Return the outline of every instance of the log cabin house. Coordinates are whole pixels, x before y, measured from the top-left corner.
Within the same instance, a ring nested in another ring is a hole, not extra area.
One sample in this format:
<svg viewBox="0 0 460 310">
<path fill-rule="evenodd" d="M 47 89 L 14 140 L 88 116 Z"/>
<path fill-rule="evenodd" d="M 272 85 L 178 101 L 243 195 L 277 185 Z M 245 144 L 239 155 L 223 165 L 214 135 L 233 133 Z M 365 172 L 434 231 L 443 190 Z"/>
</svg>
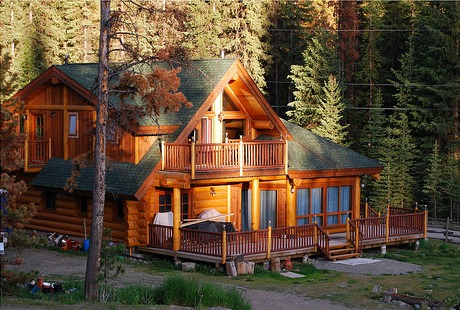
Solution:
<svg viewBox="0 0 460 310">
<path fill-rule="evenodd" d="M 330 259 L 358 256 L 362 248 L 413 241 L 426 236 L 426 212 L 388 207 L 386 215 L 373 214 L 370 208 L 361 209 L 360 176 L 368 175 L 378 178 L 383 167 L 380 163 L 327 140 L 278 117 L 241 63 L 234 59 L 195 60 L 182 67 L 180 90 L 193 105 L 158 117 L 141 119 L 137 131 L 127 132 L 115 126 L 108 129 L 107 152 L 111 162 L 107 171 L 107 188 L 104 225 L 112 230 L 112 240 L 123 243 L 131 250 L 224 264 L 233 257 L 244 255 L 246 260 L 261 261 L 275 257 L 298 257 L 308 254 L 323 254 Z M 27 134 L 24 149 L 24 165 L 17 174 L 28 182 L 30 188 L 21 201 L 36 203 L 38 210 L 27 228 L 83 237 L 84 221 L 89 236 L 92 209 L 93 167 L 84 168 L 73 193 L 62 190 L 71 173 L 71 159 L 93 148 L 97 76 L 97 64 L 68 64 L 52 66 L 15 95 L 26 107 L 21 118 L 21 131 Z M 223 229 L 211 231 L 190 228 L 201 213 L 212 208 L 224 216 Z M 153 224 L 155 216 L 172 210 L 172 225 Z"/>
</svg>

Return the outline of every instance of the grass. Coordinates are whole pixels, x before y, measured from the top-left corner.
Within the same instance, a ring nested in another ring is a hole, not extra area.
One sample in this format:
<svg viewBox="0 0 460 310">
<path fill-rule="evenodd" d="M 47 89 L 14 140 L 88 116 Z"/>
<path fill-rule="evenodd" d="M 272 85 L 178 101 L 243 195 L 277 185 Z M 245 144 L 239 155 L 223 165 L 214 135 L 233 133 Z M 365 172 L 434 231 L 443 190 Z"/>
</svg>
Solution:
<svg viewBox="0 0 460 310">
<path fill-rule="evenodd" d="M 421 241 L 420 248 L 416 251 L 413 246 L 387 247 L 387 255 L 383 256 L 377 251 L 365 251 L 365 257 L 388 258 L 421 265 L 421 271 L 404 275 L 367 275 L 347 273 L 316 269 L 313 265 L 303 264 L 294 260 L 294 272 L 305 275 L 305 277 L 293 279 L 264 270 L 261 265 L 256 265 L 254 274 L 237 276 L 232 278 L 225 276 L 223 269 L 216 269 L 214 265 L 198 264 L 197 271 L 185 274 L 170 260 L 150 259 L 148 265 L 138 263 L 136 267 L 155 275 L 165 275 L 164 284 L 158 288 L 134 285 L 112 291 L 105 304 L 128 305 L 169 303 L 197 308 L 216 306 L 240 309 L 250 309 L 250 306 L 233 287 L 244 287 L 297 294 L 310 298 L 325 299 L 338 302 L 354 308 L 389 308 L 393 306 L 381 303 L 382 293 L 392 287 L 398 288 L 399 293 L 441 301 L 446 308 L 450 308 L 460 302 L 460 288 L 459 284 L 460 266 L 460 245 L 444 244 L 440 240 Z M 78 288 L 70 297 L 55 300 L 62 304 L 80 303 L 83 299 L 83 283 L 69 279 L 64 282 L 65 289 Z M 32 299 L 36 302 L 46 302 L 51 296 L 23 296 Z M 380 287 L 380 292 L 373 292 L 374 287 Z M 237 303 L 232 306 L 228 306 L 229 303 Z"/>
</svg>

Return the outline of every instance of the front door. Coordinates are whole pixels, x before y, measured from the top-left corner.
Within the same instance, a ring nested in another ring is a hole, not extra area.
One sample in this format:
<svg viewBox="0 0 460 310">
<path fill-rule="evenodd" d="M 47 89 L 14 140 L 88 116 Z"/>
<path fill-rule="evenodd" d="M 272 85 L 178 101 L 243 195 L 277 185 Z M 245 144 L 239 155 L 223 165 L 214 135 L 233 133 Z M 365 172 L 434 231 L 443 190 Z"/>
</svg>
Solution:
<svg viewBox="0 0 460 310">
<path fill-rule="evenodd" d="M 37 164 L 45 163 L 47 159 L 47 144 L 45 140 L 45 119 L 43 114 L 32 114 L 31 131 L 32 135 L 31 136 L 31 141 L 29 141 L 29 162 Z"/>
</svg>

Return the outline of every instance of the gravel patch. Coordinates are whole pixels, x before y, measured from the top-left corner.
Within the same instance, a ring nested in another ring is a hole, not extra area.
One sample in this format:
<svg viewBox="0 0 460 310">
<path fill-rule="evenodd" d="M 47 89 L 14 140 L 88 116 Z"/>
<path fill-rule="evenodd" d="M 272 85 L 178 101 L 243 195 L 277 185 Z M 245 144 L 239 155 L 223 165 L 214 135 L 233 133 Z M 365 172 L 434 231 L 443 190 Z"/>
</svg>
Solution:
<svg viewBox="0 0 460 310">
<path fill-rule="evenodd" d="M 313 261 L 313 265 L 317 268 L 349 273 L 373 275 L 398 275 L 407 274 L 420 271 L 421 270 L 421 266 L 414 264 L 388 259 L 381 258 L 377 259 L 366 259 L 367 263 L 356 263 L 352 260 L 360 260 L 358 259 L 360 258 L 333 262 L 320 259 Z"/>
</svg>

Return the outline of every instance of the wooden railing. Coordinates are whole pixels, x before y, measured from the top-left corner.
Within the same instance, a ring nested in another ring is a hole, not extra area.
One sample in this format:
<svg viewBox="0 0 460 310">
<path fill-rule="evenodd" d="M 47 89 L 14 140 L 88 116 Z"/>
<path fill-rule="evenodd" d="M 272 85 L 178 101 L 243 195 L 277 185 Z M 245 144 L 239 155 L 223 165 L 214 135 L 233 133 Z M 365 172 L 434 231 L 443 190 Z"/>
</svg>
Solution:
<svg viewBox="0 0 460 310">
<path fill-rule="evenodd" d="M 180 227 L 180 251 L 222 258 L 220 262 L 225 262 L 227 258 L 242 255 L 258 255 L 263 254 L 263 258 L 270 258 L 271 253 L 307 248 L 312 248 L 314 252 L 318 250 L 329 258 L 331 237 L 324 229 L 315 223 L 307 225 L 277 228 L 271 228 L 253 231 L 233 232 L 209 232 Z M 346 239 L 359 253 L 364 242 L 388 243 L 389 238 L 410 235 L 418 236 L 419 239 L 421 234 L 426 237 L 426 212 L 412 211 L 415 213 L 387 215 L 379 217 L 352 219 L 348 220 Z M 148 246 L 172 250 L 173 227 L 149 224 L 148 241 Z"/>
<path fill-rule="evenodd" d="M 171 226 L 166 226 L 154 224 L 149 224 L 148 237 L 148 244 L 151 246 L 159 248 L 170 249 L 172 250 L 172 241 L 173 227 Z"/>
<path fill-rule="evenodd" d="M 24 169 L 26 172 L 29 166 L 36 165 L 44 165 L 51 157 L 51 139 L 45 140 L 27 140 L 26 138 L 23 151 Z"/>
<path fill-rule="evenodd" d="M 249 169 L 270 168 L 274 169 L 287 168 L 287 145 L 286 141 L 248 141 L 238 140 L 240 142 L 199 144 L 193 142 L 189 144 L 179 144 L 162 142 L 162 170 L 190 171 L 194 180 L 196 172 L 202 171 L 225 170 L 230 170 L 239 171 L 239 175 L 242 176 L 244 171 Z"/>
<path fill-rule="evenodd" d="M 422 212 L 414 209 L 393 208 L 389 207 L 386 215 L 378 217 L 362 218 L 350 220 L 350 224 L 358 228 L 361 240 L 366 241 L 379 239 L 387 242 L 390 238 L 395 237 L 411 235 L 423 234 L 423 237 L 426 237 L 426 229 L 427 225 L 426 216 L 426 211 Z M 396 211 L 396 214 L 391 213 Z"/>
<path fill-rule="evenodd" d="M 331 238 L 327 232 L 322 228 L 316 224 L 314 224 L 318 226 L 316 227 L 317 235 L 317 245 L 319 249 L 325 256 L 329 257 L 330 249 L 330 242 Z"/>
</svg>

